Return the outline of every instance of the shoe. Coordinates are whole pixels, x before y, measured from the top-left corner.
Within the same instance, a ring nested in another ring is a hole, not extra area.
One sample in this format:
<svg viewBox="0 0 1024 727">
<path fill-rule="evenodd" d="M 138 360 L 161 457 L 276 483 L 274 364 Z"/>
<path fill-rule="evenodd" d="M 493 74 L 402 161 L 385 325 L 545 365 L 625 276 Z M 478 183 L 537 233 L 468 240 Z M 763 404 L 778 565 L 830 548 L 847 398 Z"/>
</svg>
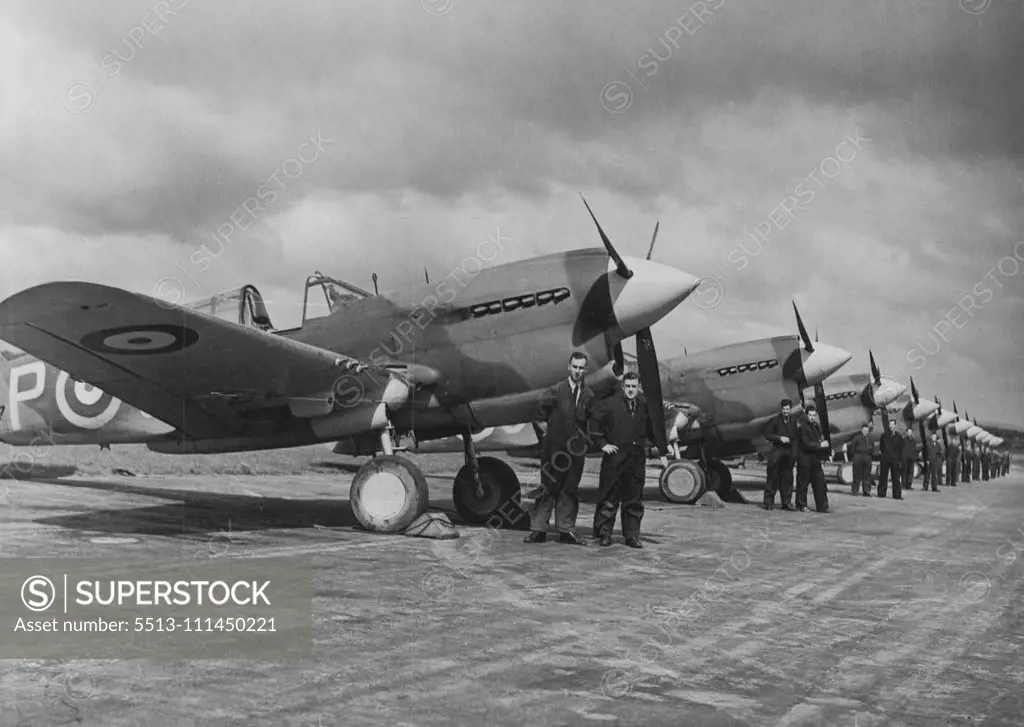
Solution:
<svg viewBox="0 0 1024 727">
<path fill-rule="evenodd" d="M 546 542 L 547 537 L 547 533 L 543 531 L 531 531 L 530 533 L 524 540 L 525 543 L 541 543 Z"/>
<path fill-rule="evenodd" d="M 863 492 L 862 495 L 864 497 L 870 497 L 872 496 L 871 493 L 867 492 Z"/>
<path fill-rule="evenodd" d="M 807 509 L 803 506 L 797 506 L 796 509 L 799 512 L 803 512 Z M 791 509 L 789 508 L 784 508 L 787 509 Z"/>
<path fill-rule="evenodd" d="M 817 512 L 823 514 L 828 514 L 830 511 L 828 507 L 821 509 L 816 509 Z"/>
<path fill-rule="evenodd" d="M 560 534 L 560 542 L 564 544 L 569 544 L 582 546 L 586 546 L 587 543 L 572 532 L 564 532 Z"/>
<path fill-rule="evenodd" d="M 624 543 L 627 547 L 638 549 L 642 549 L 643 546 L 637 538 L 625 538 Z"/>
<path fill-rule="evenodd" d="M 612 540 L 610 536 L 604 536 L 599 539 L 598 545 L 602 547 L 608 547 L 612 545 Z"/>
<path fill-rule="evenodd" d="M 891 499 L 898 500 L 903 500 L 903 498 L 902 496 L 896 497 L 898 496 L 895 496 Z"/>
<path fill-rule="evenodd" d="M 787 504 L 783 504 L 780 508 L 784 511 L 793 511 L 794 508 L 791 505 Z"/>
<path fill-rule="evenodd" d="M 765 502 L 764 501 L 763 506 L 766 511 L 771 511 L 773 508 L 773 503 Z"/>
</svg>

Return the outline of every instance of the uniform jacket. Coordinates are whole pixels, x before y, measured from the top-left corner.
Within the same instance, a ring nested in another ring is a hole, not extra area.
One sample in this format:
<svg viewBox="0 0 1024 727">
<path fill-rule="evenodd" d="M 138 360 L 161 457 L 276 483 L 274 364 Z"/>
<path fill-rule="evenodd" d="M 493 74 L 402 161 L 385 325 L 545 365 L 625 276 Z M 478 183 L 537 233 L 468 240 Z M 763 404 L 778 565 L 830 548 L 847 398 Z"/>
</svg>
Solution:
<svg viewBox="0 0 1024 727">
<path fill-rule="evenodd" d="M 646 451 L 646 440 L 655 441 L 655 425 L 643 394 L 636 397 L 636 410 L 631 416 L 625 395 L 621 392 L 602 401 L 600 406 L 596 408 L 592 425 L 593 435 L 598 447 L 613 444 L 619 448 L 618 455 L 623 455 L 633 445 L 640 445 Z M 661 456 L 668 456 L 663 451 Z"/>
<path fill-rule="evenodd" d="M 764 434 L 765 438 L 772 444 L 771 454 L 777 457 L 782 456 L 792 457 L 797 453 L 798 427 L 797 417 L 791 414 L 787 424 L 784 420 L 781 412 L 770 420 Z M 783 436 L 787 436 L 791 440 L 787 445 L 779 440 Z"/>
<path fill-rule="evenodd" d="M 891 432 L 887 430 L 882 434 L 880 442 L 880 448 L 882 459 L 888 461 L 899 461 L 903 450 L 904 438 L 901 434 Z"/>
<path fill-rule="evenodd" d="M 949 444 L 946 449 L 946 453 L 947 457 L 959 456 L 960 444 L 957 437 L 953 436 L 954 437 L 949 437 Z"/>
<path fill-rule="evenodd" d="M 539 405 L 536 418 L 546 423 L 547 427 L 544 438 L 544 448 L 549 451 L 549 447 L 564 448 L 570 440 L 578 435 L 581 439 L 579 445 L 573 447 L 574 452 L 585 451 L 590 434 L 588 424 L 592 415 L 595 396 L 591 390 L 583 381 L 575 408 L 570 399 L 570 385 L 568 379 L 564 380 L 545 394 Z"/>
<path fill-rule="evenodd" d="M 870 457 L 873 452 L 873 447 L 870 438 L 858 432 L 849 443 L 848 451 L 852 457 L 860 456 L 863 457 L 865 456 Z"/>
<path fill-rule="evenodd" d="M 798 424 L 798 451 L 802 460 L 820 460 L 826 456 L 829 450 L 820 446 L 823 438 L 820 422 L 811 422 L 809 418 L 803 417 Z"/>
</svg>

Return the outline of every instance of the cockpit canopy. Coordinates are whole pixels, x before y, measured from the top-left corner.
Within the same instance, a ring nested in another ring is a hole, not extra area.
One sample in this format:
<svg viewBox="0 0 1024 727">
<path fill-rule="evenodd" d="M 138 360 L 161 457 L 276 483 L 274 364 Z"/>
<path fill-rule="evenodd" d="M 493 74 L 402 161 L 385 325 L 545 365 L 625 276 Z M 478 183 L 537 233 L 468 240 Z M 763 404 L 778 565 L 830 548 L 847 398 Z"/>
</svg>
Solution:
<svg viewBox="0 0 1024 727">
<path fill-rule="evenodd" d="M 246 285 L 240 288 L 228 291 L 183 305 L 189 309 L 238 324 L 266 331 L 274 330 L 269 315 L 261 295 L 253 285 Z"/>
<path fill-rule="evenodd" d="M 303 307 L 303 324 L 309 320 L 325 317 L 354 301 L 370 297 L 371 293 L 356 286 L 315 271 L 314 275 L 309 276 L 306 280 Z M 315 288 L 320 288 L 320 294 L 316 293 Z"/>
</svg>

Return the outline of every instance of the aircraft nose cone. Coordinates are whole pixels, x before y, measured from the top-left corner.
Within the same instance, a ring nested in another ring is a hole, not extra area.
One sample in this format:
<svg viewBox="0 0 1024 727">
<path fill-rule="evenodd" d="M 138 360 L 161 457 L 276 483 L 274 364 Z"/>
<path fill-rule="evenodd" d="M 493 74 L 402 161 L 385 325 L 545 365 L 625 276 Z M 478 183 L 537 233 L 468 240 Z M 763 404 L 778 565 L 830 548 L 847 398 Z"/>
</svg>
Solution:
<svg viewBox="0 0 1024 727">
<path fill-rule="evenodd" d="M 938 403 L 928 400 L 922 398 L 913 408 L 913 415 L 915 420 L 919 421 L 926 418 L 939 409 Z"/>
<path fill-rule="evenodd" d="M 609 260 L 609 275 L 613 312 L 623 338 L 629 337 L 659 321 L 689 296 L 700 285 L 700 279 L 692 274 L 663 264 L 637 258 L 623 257 L 624 261 L 633 274 L 629 279 L 624 279 L 615 272 L 615 263 Z"/>
<path fill-rule="evenodd" d="M 876 406 L 886 407 L 896 401 L 907 392 L 907 388 L 896 380 L 882 375 L 880 384 L 874 387 L 873 396 Z"/>
<path fill-rule="evenodd" d="M 940 410 L 936 423 L 937 427 L 943 428 L 952 423 L 957 416 L 951 412 L 944 410 Z"/>
<path fill-rule="evenodd" d="M 853 357 L 850 353 L 840 348 L 820 343 L 815 343 L 813 352 L 809 353 L 801 349 L 802 369 L 806 386 L 814 386 L 841 369 Z"/>
</svg>

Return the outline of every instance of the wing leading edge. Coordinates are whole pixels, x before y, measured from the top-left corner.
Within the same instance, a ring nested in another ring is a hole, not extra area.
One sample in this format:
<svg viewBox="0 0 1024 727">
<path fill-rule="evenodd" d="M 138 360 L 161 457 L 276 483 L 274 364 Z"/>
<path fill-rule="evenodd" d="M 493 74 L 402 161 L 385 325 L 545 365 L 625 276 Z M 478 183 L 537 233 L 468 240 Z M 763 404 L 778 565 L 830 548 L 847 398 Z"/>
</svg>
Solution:
<svg viewBox="0 0 1024 727">
<path fill-rule="evenodd" d="M 395 377 L 391 370 L 367 365 L 355 359 L 269 333 L 245 327 L 118 288 L 85 282 L 55 282 L 32 287 L 0 302 L 0 338 L 5 341 L 162 420 L 194 438 L 213 438 L 271 433 L 293 417 L 307 418 L 331 412 L 336 400 L 348 409 L 354 396 L 368 402 Z"/>
</svg>

